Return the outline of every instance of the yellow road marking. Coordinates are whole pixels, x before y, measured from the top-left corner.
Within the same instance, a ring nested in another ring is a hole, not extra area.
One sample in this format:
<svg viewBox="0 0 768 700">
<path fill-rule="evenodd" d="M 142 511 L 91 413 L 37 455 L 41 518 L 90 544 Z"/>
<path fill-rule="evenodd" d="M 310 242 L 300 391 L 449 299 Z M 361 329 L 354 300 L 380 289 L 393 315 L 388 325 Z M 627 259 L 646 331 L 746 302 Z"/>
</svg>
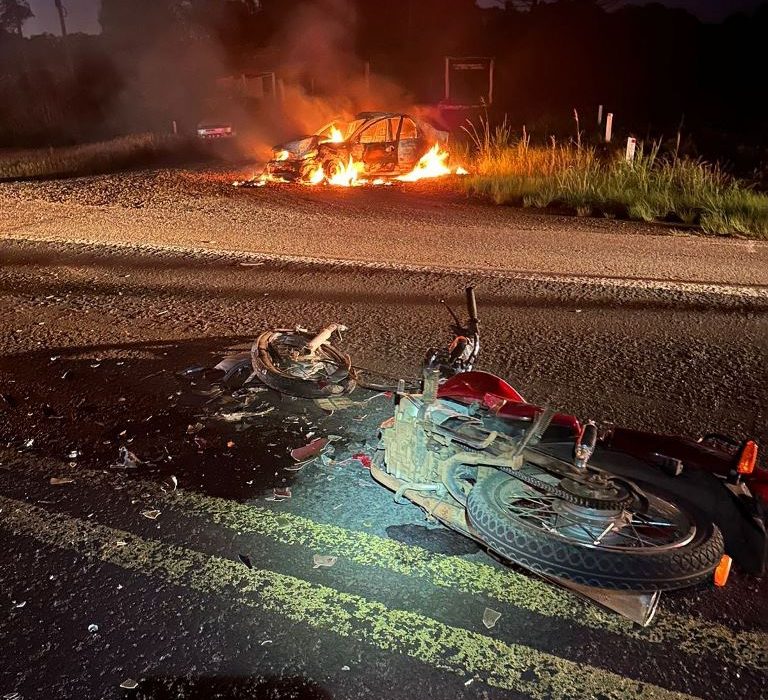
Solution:
<svg viewBox="0 0 768 700">
<path fill-rule="evenodd" d="M 350 530 L 331 524 L 319 523 L 305 517 L 260 506 L 244 504 L 183 490 L 164 493 L 156 482 L 128 479 L 120 483 L 126 493 L 136 496 L 150 492 L 158 503 L 180 508 L 186 513 L 207 517 L 217 524 L 240 533 L 249 533 L 266 537 L 281 544 L 302 546 L 366 566 L 376 566 L 403 575 L 422 578 L 432 585 L 457 590 L 467 594 L 487 596 L 509 605 L 547 617 L 562 619 L 589 628 L 621 634 L 646 642 L 666 644 L 691 655 L 712 654 L 729 663 L 761 670 L 768 670 L 768 635 L 760 632 L 736 632 L 722 625 L 682 615 L 670 614 L 660 610 L 650 627 L 641 628 L 613 613 L 606 612 L 566 591 L 534 577 L 453 556 L 434 553 L 422 548 L 364 532 Z M 115 486 L 115 475 L 91 470 L 77 470 L 78 478 L 93 485 Z M 27 470 L 36 473 L 40 471 L 40 464 Z"/>
<path fill-rule="evenodd" d="M 51 512 L 22 502 L 0 496 L 0 524 L 13 533 L 149 576 L 158 576 L 171 583 L 184 586 L 201 593 L 235 595 L 239 604 L 275 613 L 292 621 L 369 644 L 383 650 L 407 656 L 463 677 L 475 677 L 489 685 L 526 694 L 535 700 L 589 700 L 597 696 L 618 700 L 691 700 L 692 696 L 623 677 L 606 670 L 566 660 L 523 645 L 511 644 L 461 628 L 450 626 L 417 613 L 389 608 L 380 603 L 268 570 L 252 569 L 230 560 L 141 538 L 128 532 Z"/>
</svg>

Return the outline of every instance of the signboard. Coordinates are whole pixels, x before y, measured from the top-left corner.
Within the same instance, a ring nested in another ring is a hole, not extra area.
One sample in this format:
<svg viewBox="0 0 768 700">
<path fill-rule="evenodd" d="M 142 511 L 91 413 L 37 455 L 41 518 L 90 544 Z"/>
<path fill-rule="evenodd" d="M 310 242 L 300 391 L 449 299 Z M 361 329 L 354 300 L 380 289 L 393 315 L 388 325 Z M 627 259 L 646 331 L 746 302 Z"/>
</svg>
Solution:
<svg viewBox="0 0 768 700">
<path fill-rule="evenodd" d="M 445 103 L 458 107 L 476 107 L 493 104 L 494 58 L 485 57 L 445 57 Z"/>
</svg>

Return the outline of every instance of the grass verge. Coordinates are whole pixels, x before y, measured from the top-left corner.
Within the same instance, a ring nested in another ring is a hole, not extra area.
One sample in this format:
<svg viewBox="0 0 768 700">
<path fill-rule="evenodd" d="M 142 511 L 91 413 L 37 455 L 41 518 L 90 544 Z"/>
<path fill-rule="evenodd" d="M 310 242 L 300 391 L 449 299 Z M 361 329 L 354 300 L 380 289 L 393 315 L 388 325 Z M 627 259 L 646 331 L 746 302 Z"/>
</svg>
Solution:
<svg viewBox="0 0 768 700">
<path fill-rule="evenodd" d="M 4 155 L 0 151 L 0 180 L 9 180 L 50 177 L 61 177 L 96 174 L 117 171 L 135 167 L 151 166 L 160 163 L 179 162 L 194 156 L 196 152 L 195 145 L 185 138 L 147 133 L 125 136 L 107 141 L 68 147 L 17 151 Z"/>
<path fill-rule="evenodd" d="M 498 203 L 544 208 L 551 207 L 566 208 L 581 216 L 593 215 L 649 221 L 677 222 L 699 226 L 706 233 L 717 235 L 737 235 L 768 240 L 768 196 L 757 192 L 722 171 L 719 166 L 698 160 L 662 153 L 656 144 L 648 152 L 639 147 L 633 162 L 626 162 L 623 152 L 603 153 L 594 148 L 571 142 L 558 144 L 553 137 L 547 146 L 532 146 L 525 130 L 519 139 L 514 136 L 506 121 L 493 129 L 483 119 L 479 130 L 472 125 L 466 129 L 474 141 L 475 153 L 471 176 L 464 180 L 469 191 L 490 197 Z"/>
</svg>

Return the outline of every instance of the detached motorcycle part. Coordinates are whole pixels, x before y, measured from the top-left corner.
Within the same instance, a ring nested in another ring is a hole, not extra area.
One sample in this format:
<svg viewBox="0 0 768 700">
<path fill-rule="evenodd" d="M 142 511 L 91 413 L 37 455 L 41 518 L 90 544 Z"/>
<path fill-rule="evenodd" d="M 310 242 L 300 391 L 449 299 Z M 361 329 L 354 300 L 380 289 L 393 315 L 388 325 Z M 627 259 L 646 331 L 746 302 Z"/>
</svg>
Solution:
<svg viewBox="0 0 768 700">
<path fill-rule="evenodd" d="M 326 341 L 331 335 L 326 328 L 319 335 L 298 329 L 294 330 L 272 330 L 263 332 L 252 345 L 251 356 L 254 373 L 266 386 L 288 395 L 304 398 L 324 398 L 349 394 L 355 388 L 356 382 L 349 357 L 339 351 Z"/>
<path fill-rule="evenodd" d="M 644 487 L 644 497 L 631 507 L 613 512 L 583 507 L 568 503 L 501 471 L 479 480 L 467 499 L 468 520 L 477 534 L 491 549 L 508 559 L 541 574 L 566 579 L 583 585 L 614 589 L 644 591 L 676 589 L 696 584 L 710 578 L 724 551 L 722 535 L 716 526 L 696 513 L 685 510 L 677 503 Z M 555 478 L 542 471 L 538 479 Z"/>
</svg>

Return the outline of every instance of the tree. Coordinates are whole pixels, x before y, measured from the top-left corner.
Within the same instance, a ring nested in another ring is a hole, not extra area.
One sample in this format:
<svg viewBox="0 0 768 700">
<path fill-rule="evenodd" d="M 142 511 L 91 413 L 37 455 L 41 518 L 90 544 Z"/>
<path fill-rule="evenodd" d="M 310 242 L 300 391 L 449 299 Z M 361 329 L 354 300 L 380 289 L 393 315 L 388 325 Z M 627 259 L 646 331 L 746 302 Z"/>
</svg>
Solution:
<svg viewBox="0 0 768 700">
<path fill-rule="evenodd" d="M 22 32 L 23 23 L 34 16 L 29 6 L 28 0 L 0 0 L 0 32 L 15 33 L 21 36 Z"/>
</svg>

